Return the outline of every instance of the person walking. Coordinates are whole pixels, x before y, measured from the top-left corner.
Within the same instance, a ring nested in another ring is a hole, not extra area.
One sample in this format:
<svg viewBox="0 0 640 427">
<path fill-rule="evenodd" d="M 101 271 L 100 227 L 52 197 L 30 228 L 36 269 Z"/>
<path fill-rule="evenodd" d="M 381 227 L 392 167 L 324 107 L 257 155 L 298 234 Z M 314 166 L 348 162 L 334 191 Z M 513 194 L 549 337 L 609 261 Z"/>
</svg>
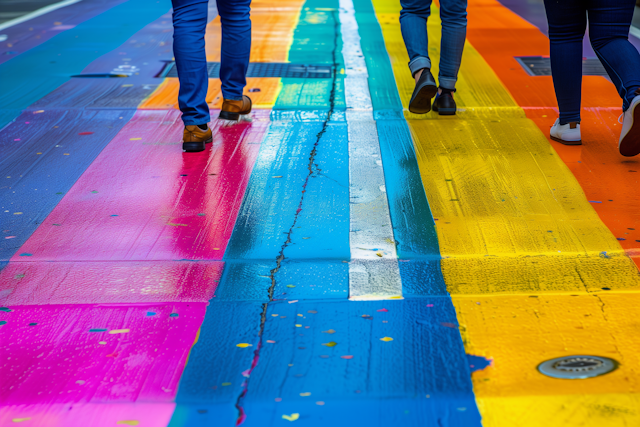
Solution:
<svg viewBox="0 0 640 427">
<path fill-rule="evenodd" d="M 205 144 L 212 141 L 212 132 L 208 125 L 210 118 L 206 97 L 208 86 L 208 72 L 204 38 L 206 30 L 208 11 L 208 0 L 172 0 L 173 10 L 174 41 L 173 46 L 174 54 L 180 85 L 178 101 L 185 127 L 183 134 L 183 152 L 197 152 L 205 150 Z M 220 77 L 222 94 L 224 98 L 219 118 L 229 120 L 238 120 L 239 116 L 250 113 L 252 105 L 250 97 L 243 95 L 243 89 L 246 85 L 246 74 L 249 62 L 251 42 L 250 0 L 217 0 L 217 8 L 220 16 L 222 29 Z"/>
<path fill-rule="evenodd" d="M 431 99 L 435 96 L 432 109 L 442 115 L 456 115 L 456 104 L 453 97 L 466 37 L 467 17 L 467 0 L 440 0 L 440 16 L 442 23 L 442 32 L 438 80 L 439 88 L 431 72 L 431 61 L 429 56 L 427 26 L 432 0 L 400 0 L 402 8 L 400 15 L 401 32 L 410 58 L 409 68 L 416 83 L 409 105 L 409 111 L 418 114 L 428 113 L 432 108 Z"/>
<path fill-rule="evenodd" d="M 583 39 L 588 21 L 590 41 L 593 48 L 622 99 L 622 129 L 619 140 L 619 150 L 622 155 L 630 157 L 640 154 L 640 55 L 634 46 L 628 40 L 629 31 L 634 11 L 635 0 L 544 0 L 549 25 L 550 55 L 553 81 L 560 114 L 550 131 L 551 139 L 567 145 L 581 145 L 580 123 Z"/>
</svg>

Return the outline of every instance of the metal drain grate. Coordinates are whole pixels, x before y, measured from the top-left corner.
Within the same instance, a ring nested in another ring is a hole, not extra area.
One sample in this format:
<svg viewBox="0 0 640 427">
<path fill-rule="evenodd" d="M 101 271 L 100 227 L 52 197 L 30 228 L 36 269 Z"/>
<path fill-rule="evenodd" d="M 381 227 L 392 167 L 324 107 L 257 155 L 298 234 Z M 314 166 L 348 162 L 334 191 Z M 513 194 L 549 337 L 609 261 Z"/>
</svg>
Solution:
<svg viewBox="0 0 640 427">
<path fill-rule="evenodd" d="M 332 78 L 333 73 L 332 66 L 324 65 L 298 64 L 288 63 L 250 63 L 248 67 L 247 77 L 277 77 L 300 78 Z M 169 62 L 163 71 L 158 77 L 178 78 L 175 62 Z M 208 73 L 210 78 L 219 78 L 220 62 L 207 62 Z"/>
<path fill-rule="evenodd" d="M 533 57 L 514 57 L 528 73 L 533 76 L 551 76 L 551 71 L 550 58 L 546 57 L 537 56 Z M 609 77 L 605 69 L 598 58 L 589 58 L 587 59 L 583 59 L 582 64 L 582 74 L 586 76 L 600 76 Z"/>
<path fill-rule="evenodd" d="M 538 369 L 542 374 L 555 378 L 568 379 L 584 379 L 606 374 L 617 368 L 617 361 L 606 357 L 582 355 L 576 355 L 552 359 L 539 364 Z"/>
</svg>

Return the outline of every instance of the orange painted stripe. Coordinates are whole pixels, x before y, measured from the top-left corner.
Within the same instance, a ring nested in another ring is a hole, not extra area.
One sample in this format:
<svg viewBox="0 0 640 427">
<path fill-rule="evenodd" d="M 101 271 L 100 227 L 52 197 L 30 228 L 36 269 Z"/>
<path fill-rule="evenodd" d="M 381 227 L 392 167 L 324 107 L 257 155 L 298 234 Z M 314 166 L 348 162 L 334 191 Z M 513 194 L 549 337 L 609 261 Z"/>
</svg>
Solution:
<svg viewBox="0 0 640 427">
<path fill-rule="evenodd" d="M 595 76 L 584 76 L 582 96 L 582 146 L 568 147 L 554 141 L 548 140 L 579 182 L 589 201 L 602 203 L 591 203 L 603 222 L 620 241 L 621 246 L 640 268 L 640 158 L 625 158 L 618 153 L 617 145 L 621 125 L 616 121 L 621 112 L 621 101 L 612 83 L 603 77 Z M 527 74 L 513 57 L 520 56 L 549 56 L 549 39 L 537 28 L 494 0 L 469 0 L 469 20 L 467 37 L 493 69 L 514 98 L 547 137 L 551 126 L 557 117 L 557 105 L 551 77 L 534 77 Z"/>
<path fill-rule="evenodd" d="M 251 8 L 252 32 L 251 62 L 287 62 L 289 49 L 293 38 L 293 32 L 296 26 L 304 0 L 280 0 L 275 7 L 272 0 L 253 0 Z M 244 93 L 252 98 L 254 108 L 271 108 L 274 104 L 281 87 L 280 78 L 248 78 Z M 139 107 L 139 109 L 162 109 L 173 108 L 178 109 L 177 99 L 179 88 L 178 78 L 167 78 Z M 207 61 L 212 62 L 220 62 L 220 52 L 221 32 L 220 17 L 216 18 L 208 24 L 205 37 Z M 206 99 L 211 109 L 220 109 L 222 103 L 221 84 L 219 79 L 209 79 L 209 85 Z M 259 92 L 248 92 L 252 89 L 259 89 Z"/>
</svg>

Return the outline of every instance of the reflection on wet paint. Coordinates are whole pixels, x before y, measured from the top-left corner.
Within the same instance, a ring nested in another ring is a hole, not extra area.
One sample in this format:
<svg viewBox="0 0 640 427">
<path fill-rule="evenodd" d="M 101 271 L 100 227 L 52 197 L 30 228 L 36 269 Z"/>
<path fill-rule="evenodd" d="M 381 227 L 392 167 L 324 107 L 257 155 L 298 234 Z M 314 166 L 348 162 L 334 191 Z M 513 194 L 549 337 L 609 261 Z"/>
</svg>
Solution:
<svg viewBox="0 0 640 427">
<path fill-rule="evenodd" d="M 606 81 L 585 78 L 595 141 L 577 152 L 550 145 L 540 132 L 554 114 L 550 79 L 532 80 L 509 68 L 516 47 L 539 48 L 549 42 L 498 3 L 485 2 L 470 18 L 469 37 L 456 97 L 461 108 L 457 117 L 419 116 L 403 111 L 413 87 L 398 23 L 398 3 L 385 0 L 257 0 L 253 2 L 253 62 L 286 62 L 330 65 L 335 71 L 331 79 L 249 79 L 246 91 L 255 100 L 252 116 L 236 124 L 213 122 L 214 140 L 202 154 L 180 153 L 181 120 L 176 106 L 177 80 L 154 78 L 171 58 L 171 17 L 162 6 L 135 0 L 89 19 L 99 6 L 90 2 L 47 30 L 40 41 L 21 26 L 24 53 L 0 64 L 3 69 L 67 52 L 90 23 L 119 24 L 118 34 L 100 33 L 106 44 L 66 65 L 68 74 L 126 76 L 117 78 L 73 78 L 39 84 L 0 113 L 17 120 L 1 130 L 3 154 L 0 195 L 3 201 L 0 269 L 0 425 L 101 426 L 319 425 L 423 426 L 426 420 L 442 426 L 594 425 L 638 424 L 633 313 L 639 281 L 633 261 L 636 230 L 630 179 L 606 193 L 589 181 L 586 170 L 600 170 L 602 182 L 633 174 L 634 166 L 615 164 L 617 173 L 605 176 L 614 160 L 606 142 L 615 125 L 613 104 L 596 109 Z M 536 370 L 538 362 L 567 354 L 596 353 L 620 359 L 620 370 L 580 383 L 546 378 Z M 211 3 L 207 39 L 207 60 L 218 61 L 221 28 Z M 130 28 L 113 18 L 114 10 L 147 6 L 146 20 Z M 219 81 L 211 78 L 207 98 L 214 116 L 221 101 Z M 440 40 L 436 7 L 428 28 L 432 42 Z"/>
</svg>

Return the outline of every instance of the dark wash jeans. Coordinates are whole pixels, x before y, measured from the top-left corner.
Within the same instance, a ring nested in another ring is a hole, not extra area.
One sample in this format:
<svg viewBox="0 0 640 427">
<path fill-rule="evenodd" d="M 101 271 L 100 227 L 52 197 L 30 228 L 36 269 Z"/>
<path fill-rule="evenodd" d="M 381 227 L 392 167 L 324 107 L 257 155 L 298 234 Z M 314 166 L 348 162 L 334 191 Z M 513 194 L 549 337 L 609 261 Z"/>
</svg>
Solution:
<svg viewBox="0 0 640 427">
<path fill-rule="evenodd" d="M 208 0 L 172 0 L 173 10 L 174 39 L 173 48 L 180 84 L 178 99 L 183 121 L 187 125 L 205 124 L 210 121 L 209 110 L 206 100 L 208 85 L 208 76 L 204 37 L 206 30 L 208 15 Z M 225 99 L 241 100 L 246 82 L 246 74 L 249 62 L 251 42 L 250 0 L 217 0 L 217 6 L 221 21 L 222 31 L 220 76 L 222 94 Z"/>
<path fill-rule="evenodd" d="M 442 33 L 440 54 L 439 81 L 440 87 L 454 90 L 456 83 L 466 37 L 467 17 L 467 0 L 440 0 L 440 16 L 442 24 Z M 429 55 L 427 28 L 427 21 L 431 12 L 431 0 L 401 0 L 402 10 L 400 16 L 401 30 L 410 59 L 409 66 L 412 75 L 423 68 L 431 68 L 431 61 Z"/>
<path fill-rule="evenodd" d="M 553 80 L 560 113 L 560 125 L 580 120 L 582 69 L 582 42 L 588 21 L 591 44 L 623 100 L 623 112 L 628 109 L 630 102 L 635 96 L 634 92 L 640 87 L 640 55 L 636 49 L 628 40 L 629 29 L 634 12 L 635 0 L 544 0 L 549 25 L 550 55 Z"/>
</svg>

